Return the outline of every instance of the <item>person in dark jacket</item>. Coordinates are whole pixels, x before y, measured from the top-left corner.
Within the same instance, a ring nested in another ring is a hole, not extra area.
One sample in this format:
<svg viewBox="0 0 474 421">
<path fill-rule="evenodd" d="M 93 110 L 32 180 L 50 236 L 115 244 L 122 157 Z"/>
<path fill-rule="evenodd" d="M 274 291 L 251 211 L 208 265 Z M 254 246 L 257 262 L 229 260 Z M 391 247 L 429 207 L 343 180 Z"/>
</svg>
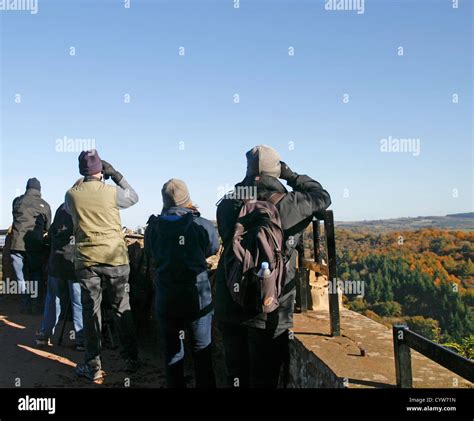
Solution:
<svg viewBox="0 0 474 421">
<path fill-rule="evenodd" d="M 51 210 L 49 205 L 41 196 L 41 185 L 38 179 L 32 178 L 27 181 L 25 194 L 18 197 L 13 200 L 12 209 L 13 219 L 12 232 L 11 255 L 12 263 L 18 284 L 19 290 L 22 295 L 21 304 L 21 313 L 32 313 L 32 305 L 31 298 L 28 292 L 27 282 L 31 282 L 35 283 L 37 291 L 43 277 L 43 263 L 45 242 L 44 238 L 51 224 Z M 30 279 L 26 281 L 25 276 Z"/>
<path fill-rule="evenodd" d="M 35 343 L 39 346 L 47 346 L 51 344 L 50 340 L 53 335 L 61 313 L 66 317 L 68 299 L 71 303 L 72 314 L 75 336 L 76 351 L 84 351 L 83 326 L 81 296 L 81 286 L 76 280 L 74 268 L 74 251 L 73 222 L 70 214 L 66 212 L 64 202 L 57 210 L 48 234 L 51 245 L 48 267 L 47 295 L 45 300 L 43 321 Z M 82 183 L 81 178 L 75 185 Z"/>
<path fill-rule="evenodd" d="M 260 145 L 247 152 L 247 173 L 245 179 L 235 187 L 236 194 L 226 196 L 220 201 L 217 211 L 217 222 L 224 248 L 223 256 L 220 260 L 216 277 L 216 315 L 223 338 L 229 387 L 277 388 L 280 370 L 288 359 L 289 329 L 293 327 L 293 316 L 295 297 L 295 282 L 297 255 L 296 248 L 300 238 L 315 214 L 324 210 L 331 204 L 330 196 L 317 181 L 305 175 L 299 175 L 282 162 L 277 152 L 268 146 Z M 281 193 L 283 198 L 276 205 L 280 215 L 284 231 L 286 270 L 286 278 L 277 309 L 271 313 L 249 317 L 236 302 L 232 300 L 226 281 L 226 266 L 233 259 L 232 242 L 235 225 L 244 199 L 251 197 L 258 200 L 268 200 L 276 193 Z M 292 189 L 289 193 L 278 178 L 285 180 Z M 238 197 L 244 193 L 247 197 Z"/>
<path fill-rule="evenodd" d="M 155 277 L 156 295 L 156 309 L 163 332 L 168 388 L 185 388 L 184 369 L 184 331 L 188 330 L 194 358 L 197 388 L 215 388 L 215 379 L 212 363 L 211 340 L 213 308 L 206 258 L 216 254 L 220 246 L 217 230 L 211 222 L 201 217 L 199 212 L 192 204 L 187 186 L 182 180 L 172 179 L 165 184 L 162 190 L 164 209 L 159 217 L 151 216 L 145 234 L 145 249 L 156 265 Z"/>
</svg>

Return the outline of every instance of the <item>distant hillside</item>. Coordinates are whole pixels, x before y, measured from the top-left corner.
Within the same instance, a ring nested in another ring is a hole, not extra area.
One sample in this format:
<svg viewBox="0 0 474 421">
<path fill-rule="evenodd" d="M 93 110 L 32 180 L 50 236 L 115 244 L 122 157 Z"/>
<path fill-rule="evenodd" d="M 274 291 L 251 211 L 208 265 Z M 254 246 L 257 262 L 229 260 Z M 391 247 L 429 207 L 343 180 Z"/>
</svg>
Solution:
<svg viewBox="0 0 474 421">
<path fill-rule="evenodd" d="M 344 281 L 356 281 L 365 288 L 361 297 L 347 296 L 349 308 L 362 313 L 376 320 L 384 319 L 389 324 L 402 321 L 409 325 L 411 329 L 431 339 L 442 343 L 455 341 L 459 346 L 464 346 L 464 339 L 474 346 L 474 231 L 469 232 L 431 228 L 416 230 L 403 230 L 383 233 L 375 232 L 357 232 L 350 229 L 339 228 L 336 235 L 338 279 Z M 472 340 L 465 339 L 472 336 Z"/>
<path fill-rule="evenodd" d="M 423 228 L 429 228 L 449 230 L 468 231 L 474 230 L 474 212 L 464 213 L 442 216 L 408 217 L 402 218 L 366 221 L 336 222 L 336 227 L 344 228 L 356 231 L 369 231 L 384 232 L 405 230 L 415 230 Z"/>
</svg>

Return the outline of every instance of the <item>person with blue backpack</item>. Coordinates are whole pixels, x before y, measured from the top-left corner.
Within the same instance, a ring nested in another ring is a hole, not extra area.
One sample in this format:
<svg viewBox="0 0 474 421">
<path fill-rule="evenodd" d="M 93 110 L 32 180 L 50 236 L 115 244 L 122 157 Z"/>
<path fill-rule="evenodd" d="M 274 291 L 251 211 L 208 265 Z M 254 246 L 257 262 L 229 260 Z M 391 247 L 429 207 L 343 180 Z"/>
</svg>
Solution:
<svg viewBox="0 0 474 421">
<path fill-rule="evenodd" d="M 152 259 L 156 267 L 155 273 L 156 309 L 163 335 L 168 388 L 185 388 L 184 363 L 184 354 L 185 335 L 189 335 L 194 360 L 196 387 L 202 389 L 211 389 L 216 387 L 212 361 L 212 337 L 213 303 L 206 259 L 219 251 L 220 243 L 217 231 L 211 222 L 201 217 L 199 212 L 191 200 L 188 188 L 182 180 L 170 179 L 162 188 L 163 208 L 160 216 L 150 216 L 145 234 L 145 251 Z"/>
<path fill-rule="evenodd" d="M 295 282 L 297 259 L 296 248 L 306 228 L 310 223 L 314 215 L 328 208 L 331 203 L 329 194 L 318 182 L 306 175 L 299 175 L 280 159 L 280 155 L 271 146 L 259 145 L 247 152 L 247 172 L 243 181 L 235 186 L 235 190 L 220 201 L 217 210 L 217 222 L 224 249 L 218 265 L 216 277 L 216 316 L 223 339 L 227 370 L 228 386 L 235 388 L 275 388 L 279 386 L 280 371 L 289 363 L 289 331 L 293 326 L 293 316 L 296 291 Z M 284 180 L 293 191 L 288 191 L 279 179 Z"/>
</svg>

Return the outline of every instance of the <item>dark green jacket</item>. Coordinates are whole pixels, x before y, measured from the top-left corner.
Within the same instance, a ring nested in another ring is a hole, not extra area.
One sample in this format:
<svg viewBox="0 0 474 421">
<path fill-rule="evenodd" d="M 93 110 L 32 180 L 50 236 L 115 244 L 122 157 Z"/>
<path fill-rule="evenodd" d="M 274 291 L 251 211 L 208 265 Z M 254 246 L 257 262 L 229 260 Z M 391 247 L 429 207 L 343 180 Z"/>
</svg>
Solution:
<svg viewBox="0 0 474 421">
<path fill-rule="evenodd" d="M 44 235 L 49 229 L 51 222 L 51 210 L 49 204 L 41 198 L 40 191 L 33 189 L 27 189 L 24 195 L 18 197 L 13 200 L 12 209 L 13 218 L 11 250 L 20 251 L 30 251 L 34 252 L 41 251 L 44 246 Z"/>
</svg>

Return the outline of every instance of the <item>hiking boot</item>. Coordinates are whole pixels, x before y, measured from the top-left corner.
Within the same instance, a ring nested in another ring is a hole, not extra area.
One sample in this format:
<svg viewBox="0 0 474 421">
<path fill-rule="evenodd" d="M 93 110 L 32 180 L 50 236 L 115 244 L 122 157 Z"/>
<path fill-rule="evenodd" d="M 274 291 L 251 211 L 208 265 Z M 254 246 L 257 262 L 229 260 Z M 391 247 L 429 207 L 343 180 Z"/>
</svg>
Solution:
<svg viewBox="0 0 474 421">
<path fill-rule="evenodd" d="M 41 347 L 47 347 L 52 346 L 52 344 L 51 339 L 43 334 L 39 333 L 41 334 L 37 334 L 36 341 L 36 346 Z"/>
<path fill-rule="evenodd" d="M 125 372 L 128 373 L 132 373 L 130 374 L 137 372 L 139 368 L 140 368 L 142 364 L 141 363 L 138 359 L 127 359 L 125 362 Z"/>
<path fill-rule="evenodd" d="M 75 367 L 75 372 L 79 377 L 83 377 L 93 382 L 95 382 L 103 380 L 105 376 L 105 374 L 101 369 L 92 367 L 90 365 L 86 364 L 77 364 L 76 369 Z"/>
</svg>

